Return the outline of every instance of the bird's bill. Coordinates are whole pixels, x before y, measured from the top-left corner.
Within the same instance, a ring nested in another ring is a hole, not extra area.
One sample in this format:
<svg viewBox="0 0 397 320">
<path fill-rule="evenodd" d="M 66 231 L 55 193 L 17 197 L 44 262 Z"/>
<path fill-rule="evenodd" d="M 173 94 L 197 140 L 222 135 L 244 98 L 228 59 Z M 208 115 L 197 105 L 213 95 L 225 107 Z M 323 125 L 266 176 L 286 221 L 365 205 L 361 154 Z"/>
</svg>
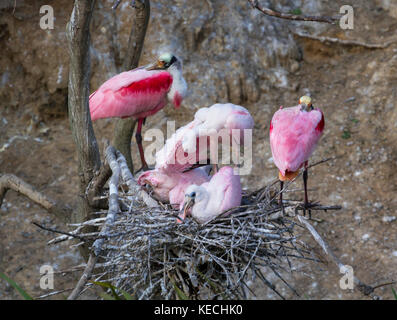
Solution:
<svg viewBox="0 0 397 320">
<path fill-rule="evenodd" d="M 194 202 L 194 200 L 193 198 L 189 196 L 185 196 L 185 198 L 182 210 L 183 210 L 181 214 L 179 215 L 177 219 L 177 223 L 181 223 L 185 220 L 189 209 L 193 206 Z"/>
<path fill-rule="evenodd" d="M 165 69 L 165 65 L 164 61 L 158 60 L 156 62 L 149 65 L 149 66 L 145 69 L 149 71 L 154 70 L 163 70 Z"/>
</svg>

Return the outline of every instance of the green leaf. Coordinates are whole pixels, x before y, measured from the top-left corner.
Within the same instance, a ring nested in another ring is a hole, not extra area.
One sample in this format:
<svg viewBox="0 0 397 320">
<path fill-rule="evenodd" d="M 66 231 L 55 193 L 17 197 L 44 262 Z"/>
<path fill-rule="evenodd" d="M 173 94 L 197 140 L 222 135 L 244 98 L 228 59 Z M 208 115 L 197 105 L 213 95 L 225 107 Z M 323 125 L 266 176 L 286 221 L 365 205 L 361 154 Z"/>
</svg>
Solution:
<svg viewBox="0 0 397 320">
<path fill-rule="evenodd" d="M 119 291 L 120 291 L 125 299 L 126 300 L 135 300 L 133 296 L 124 290 L 120 289 Z"/>
<path fill-rule="evenodd" d="M 114 298 L 113 300 L 121 300 L 120 296 L 116 293 L 116 289 L 118 289 L 110 283 L 108 282 L 103 282 L 91 281 L 91 283 L 92 283 L 106 289 L 110 289 Z"/>
<path fill-rule="evenodd" d="M 292 14 L 297 15 L 301 15 L 302 14 L 302 10 L 299 8 L 295 8 L 297 9 L 294 9 L 290 11 L 291 13 Z"/>
<path fill-rule="evenodd" d="M 394 296 L 394 299 L 397 300 L 397 294 L 396 290 L 392 287 L 392 291 Z"/>
<path fill-rule="evenodd" d="M 9 278 L 4 274 L 0 272 L 0 278 L 1 278 L 8 282 L 13 288 L 17 290 L 20 295 L 26 300 L 33 300 L 33 298 L 27 293 L 19 286 L 18 286 L 16 282 Z"/>
<path fill-rule="evenodd" d="M 103 292 L 100 292 L 99 295 L 105 300 L 109 300 L 113 301 L 116 300 L 113 296 Z"/>
<path fill-rule="evenodd" d="M 188 300 L 188 298 L 184 292 L 179 288 L 178 288 L 176 284 L 172 282 L 172 283 L 177 294 L 179 298 L 179 299 L 184 300 Z"/>
</svg>

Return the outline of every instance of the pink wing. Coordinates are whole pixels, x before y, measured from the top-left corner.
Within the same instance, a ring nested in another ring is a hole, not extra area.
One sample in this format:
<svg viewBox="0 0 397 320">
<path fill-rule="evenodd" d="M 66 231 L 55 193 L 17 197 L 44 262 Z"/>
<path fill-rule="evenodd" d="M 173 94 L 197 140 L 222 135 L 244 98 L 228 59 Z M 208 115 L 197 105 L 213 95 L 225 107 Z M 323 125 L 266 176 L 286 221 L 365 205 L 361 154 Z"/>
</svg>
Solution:
<svg viewBox="0 0 397 320">
<path fill-rule="evenodd" d="M 324 126 L 324 118 L 321 110 L 315 109 L 309 112 L 301 111 L 299 106 L 280 109 L 275 113 L 271 122 L 270 131 L 270 143 L 274 162 L 284 176 L 286 171 L 292 172 L 297 171 L 312 154 L 322 134 Z"/>
<path fill-rule="evenodd" d="M 218 173 L 213 179 L 218 178 L 213 182 L 218 184 L 219 186 L 224 188 L 224 197 L 220 206 L 220 212 L 223 212 L 229 209 L 240 205 L 242 197 L 242 189 L 239 175 L 234 175 L 233 170 L 231 167 L 226 166 L 221 168 Z"/>
<path fill-rule="evenodd" d="M 124 72 L 109 79 L 96 91 L 90 95 L 89 103 L 92 121 L 102 118 L 119 117 L 132 117 L 137 119 L 152 115 L 164 107 L 167 102 L 166 97 L 172 83 L 172 77 L 169 72 L 163 71 L 159 72 L 155 71 L 148 71 L 144 69 L 135 69 L 135 70 Z"/>
<path fill-rule="evenodd" d="M 228 129 L 231 135 L 233 129 L 240 129 L 241 137 L 239 143 L 243 144 L 244 129 L 252 129 L 254 124 L 253 120 L 248 110 L 243 107 L 230 104 L 216 104 L 208 108 L 201 108 L 196 112 L 194 120 L 185 126 L 177 130 L 173 137 L 167 140 L 165 147 L 156 154 L 156 168 L 166 171 L 183 171 L 188 169 L 193 165 L 197 163 L 206 163 L 208 158 L 208 152 L 211 146 L 209 137 L 206 133 L 212 134 L 210 130 L 220 133 L 222 129 Z M 222 142 L 221 137 L 218 142 Z"/>
<path fill-rule="evenodd" d="M 191 168 L 194 164 L 207 159 L 207 153 L 205 149 L 199 147 L 207 144 L 207 137 L 196 137 L 193 141 L 197 144 L 188 147 L 195 148 L 195 151 L 189 152 L 185 152 L 183 145 L 183 139 L 190 135 L 196 135 L 195 128 L 199 125 L 200 121 L 194 120 L 193 121 L 182 127 L 177 130 L 172 137 L 167 140 L 165 145 L 156 155 L 156 169 L 166 172 L 182 172 Z"/>
<path fill-rule="evenodd" d="M 151 185 L 157 198 L 164 202 L 169 202 L 173 205 L 177 206 L 183 202 L 186 188 L 193 184 L 200 185 L 206 182 L 210 179 L 204 170 L 199 169 L 195 169 L 185 173 L 177 172 L 166 172 L 155 170 L 146 171 L 140 175 L 137 182 L 141 185 L 147 184 Z"/>
</svg>

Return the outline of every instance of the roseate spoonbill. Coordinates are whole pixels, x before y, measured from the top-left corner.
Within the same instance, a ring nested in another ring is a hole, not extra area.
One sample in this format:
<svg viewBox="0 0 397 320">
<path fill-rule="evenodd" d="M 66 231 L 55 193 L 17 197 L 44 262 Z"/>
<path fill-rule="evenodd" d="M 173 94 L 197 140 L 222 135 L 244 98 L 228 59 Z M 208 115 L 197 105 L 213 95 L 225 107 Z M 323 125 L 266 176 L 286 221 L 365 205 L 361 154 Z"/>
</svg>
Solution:
<svg viewBox="0 0 397 320">
<path fill-rule="evenodd" d="M 210 166 L 198 168 L 185 172 L 163 172 L 156 169 L 144 172 L 139 177 L 137 182 L 141 185 L 149 184 L 153 189 L 155 195 L 160 201 L 167 202 L 176 207 L 179 207 L 183 202 L 185 194 L 185 191 L 191 184 L 200 185 L 210 180 L 209 173 Z"/>
<path fill-rule="evenodd" d="M 315 149 L 324 129 L 324 116 L 321 110 L 312 106 L 311 98 L 307 96 L 300 97 L 298 106 L 286 108 L 281 107 L 274 115 L 271 121 L 270 128 L 270 142 L 273 159 L 279 170 L 280 190 L 280 204 L 284 213 L 282 201 L 282 192 L 284 181 L 290 181 L 298 175 L 300 167 L 304 166 L 303 178 L 305 195 L 304 206 L 304 215 L 310 207 L 308 199 L 307 187 L 308 173 L 308 160 Z M 309 216 L 312 211 L 309 210 Z"/>
<path fill-rule="evenodd" d="M 111 78 L 101 85 L 98 90 L 91 94 L 89 100 L 91 119 L 94 121 L 101 118 L 108 118 L 113 117 L 126 118 L 131 117 L 138 120 L 138 124 L 135 137 L 137 142 L 143 168 L 148 169 L 143 152 L 141 131 L 146 117 L 150 116 L 162 109 L 170 100 L 174 105 L 178 109 L 187 92 L 187 85 L 182 75 L 182 63 L 180 59 L 169 53 L 161 54 L 156 62 L 147 66 L 121 73 Z"/>
<path fill-rule="evenodd" d="M 194 120 L 176 131 L 171 138 L 168 139 L 164 147 L 156 153 L 156 168 L 163 171 L 176 171 L 180 172 L 188 170 L 196 165 L 208 159 L 207 150 L 211 147 L 210 142 L 210 136 L 217 134 L 221 141 L 220 131 L 224 129 L 226 134 L 233 138 L 232 130 L 236 129 L 240 129 L 240 136 L 237 144 L 244 144 L 244 129 L 253 129 L 254 122 L 248 110 L 241 106 L 228 103 L 226 104 L 215 104 L 208 108 L 201 108 L 195 113 Z"/>
<path fill-rule="evenodd" d="M 242 197 L 242 190 L 240 180 L 240 176 L 234 174 L 233 169 L 229 166 L 225 166 L 220 169 L 211 179 L 209 182 L 204 183 L 200 186 L 196 185 L 192 185 L 187 188 L 185 192 L 185 199 L 181 208 L 182 212 L 177 220 L 178 224 L 182 222 L 189 213 L 198 223 L 206 223 L 227 210 L 240 205 Z"/>
</svg>

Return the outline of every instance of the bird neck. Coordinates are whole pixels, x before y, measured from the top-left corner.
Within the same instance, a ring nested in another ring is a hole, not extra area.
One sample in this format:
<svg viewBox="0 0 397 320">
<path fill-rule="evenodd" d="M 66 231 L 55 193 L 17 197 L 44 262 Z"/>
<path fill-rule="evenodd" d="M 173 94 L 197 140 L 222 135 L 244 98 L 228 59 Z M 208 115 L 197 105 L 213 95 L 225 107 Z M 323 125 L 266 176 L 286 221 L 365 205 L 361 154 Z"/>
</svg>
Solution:
<svg viewBox="0 0 397 320">
<path fill-rule="evenodd" d="M 171 75 L 173 80 L 170 90 L 168 94 L 168 99 L 178 108 L 182 100 L 186 95 L 187 91 L 187 85 L 182 75 L 182 71 L 181 69 L 177 67 L 171 66 L 168 70 L 168 71 Z"/>
<path fill-rule="evenodd" d="M 196 201 L 196 202 L 193 207 L 191 212 L 193 217 L 200 221 L 204 220 L 207 215 L 208 215 L 207 208 L 210 201 L 210 197 L 208 191 L 203 188 L 202 188 L 200 201 Z"/>
</svg>

